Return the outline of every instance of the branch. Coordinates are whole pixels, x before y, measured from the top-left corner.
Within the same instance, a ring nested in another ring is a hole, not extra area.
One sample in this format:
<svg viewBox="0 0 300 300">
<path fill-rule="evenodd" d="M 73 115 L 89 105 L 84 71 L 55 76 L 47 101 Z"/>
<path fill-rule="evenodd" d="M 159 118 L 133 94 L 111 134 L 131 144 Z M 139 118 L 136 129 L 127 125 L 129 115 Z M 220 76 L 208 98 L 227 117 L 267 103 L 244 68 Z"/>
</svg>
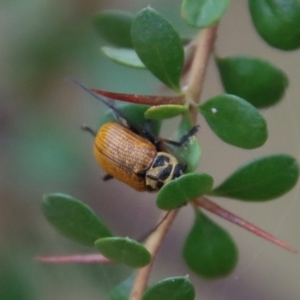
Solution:
<svg viewBox="0 0 300 300">
<path fill-rule="evenodd" d="M 199 102 L 201 92 L 209 57 L 212 51 L 216 33 L 217 25 L 212 26 L 212 27 L 202 30 L 200 34 L 196 45 L 197 45 L 187 82 L 187 87 L 185 95 L 186 102 L 189 104 L 194 103 L 194 104 Z M 138 270 L 129 300 L 141 300 L 145 289 L 146 289 L 148 279 L 158 250 L 166 234 L 174 220 L 179 210 L 179 208 L 170 212 L 163 223 L 158 227 L 156 231 L 151 234 L 145 244 L 146 247 L 152 256 L 152 260 L 150 264 Z M 196 125 L 197 113 L 195 106 L 191 106 L 191 118 L 194 125 Z"/>
<path fill-rule="evenodd" d="M 180 209 L 175 209 L 177 210 L 170 211 L 167 216 L 165 220 L 149 237 L 145 243 L 145 246 L 152 256 L 152 260 L 151 260 L 150 264 L 138 270 L 129 299 L 132 300 L 141 300 L 144 292 L 146 288 L 148 280 L 156 255 L 161 244 L 169 229 L 176 217 Z"/>
<path fill-rule="evenodd" d="M 98 89 L 92 89 L 93 92 L 99 95 L 107 97 L 111 99 L 128 102 L 129 103 L 143 104 L 155 106 L 158 105 L 171 104 L 175 104 L 180 105 L 184 104 L 184 95 L 168 96 L 149 95 L 133 94 L 118 93 L 106 91 Z"/>
<path fill-rule="evenodd" d="M 72 255 L 52 256 L 40 256 L 35 259 L 39 262 L 45 263 L 60 264 L 80 263 L 85 264 L 103 264 L 112 263 L 112 261 L 111 261 L 105 257 L 99 254 L 79 254 L 77 255 Z"/>
<path fill-rule="evenodd" d="M 195 104 L 199 103 L 206 71 L 210 55 L 213 49 L 214 42 L 216 37 L 217 23 L 211 27 L 203 29 L 200 33 L 198 38 L 197 45 L 193 61 L 187 82 L 186 95 L 186 99 L 188 104 Z M 194 105 L 191 105 L 190 111 L 193 124 L 196 125 L 197 119 L 197 111 Z"/>
</svg>

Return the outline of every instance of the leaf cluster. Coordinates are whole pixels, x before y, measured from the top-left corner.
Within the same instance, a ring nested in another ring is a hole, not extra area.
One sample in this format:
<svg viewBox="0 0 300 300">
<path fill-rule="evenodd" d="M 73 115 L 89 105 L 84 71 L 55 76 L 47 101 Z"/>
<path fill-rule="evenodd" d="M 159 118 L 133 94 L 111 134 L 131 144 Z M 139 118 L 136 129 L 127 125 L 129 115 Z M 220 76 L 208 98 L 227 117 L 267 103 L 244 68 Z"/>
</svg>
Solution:
<svg viewBox="0 0 300 300">
<path fill-rule="evenodd" d="M 153 120 L 153 133 L 158 134 L 161 121 L 179 115 L 181 119 L 177 129 L 178 140 L 193 126 L 188 112 L 192 105 L 202 115 L 213 132 L 224 142 L 243 149 L 253 149 L 263 146 L 268 137 L 267 123 L 263 115 L 258 109 L 273 106 L 281 100 L 288 85 L 288 79 L 284 72 L 266 60 L 242 55 L 222 58 L 215 54 L 214 58 L 226 93 L 209 98 L 202 104 L 189 103 L 182 87 L 182 76 L 189 67 L 188 63 L 191 59 L 187 50 L 193 41 L 186 42 L 166 19 L 154 9 L 147 7 L 134 15 L 123 12 L 109 11 L 96 14 L 93 19 L 94 28 L 110 43 L 101 49 L 105 56 L 117 63 L 133 68 L 148 70 L 162 83 L 174 91 L 176 96 L 169 96 L 124 94 L 94 89 L 95 93 L 123 101 L 146 104 L 151 106 L 123 105 L 118 108 L 127 116 L 141 124 L 147 120 Z M 199 164 L 202 152 L 201 147 L 196 138 L 192 138 L 184 147 L 172 150 L 187 163 L 188 168 L 186 174 L 166 184 L 157 194 L 156 203 L 160 209 L 169 211 L 178 208 L 203 196 L 225 197 L 243 201 L 261 202 L 278 198 L 292 189 L 297 182 L 299 175 L 299 166 L 296 159 L 287 154 L 275 154 L 253 159 L 245 163 L 215 187 L 212 175 L 195 171 Z M 69 196 L 58 194 L 46 195 L 43 202 L 43 212 L 50 223 L 64 235 L 82 244 L 94 247 L 104 256 L 115 262 L 123 263 L 134 268 L 140 268 L 150 263 L 151 255 L 143 245 L 131 239 L 114 236 L 111 231 L 91 209 L 81 202 Z M 183 254 L 186 264 L 197 274 L 209 279 L 223 276 L 231 272 L 237 263 L 238 252 L 234 242 L 228 233 L 204 214 L 200 209 L 194 207 L 195 215 L 194 223 L 183 246 Z M 270 46 L 285 50 L 293 50 L 300 47 L 300 5 L 297 1 L 289 0 L 283 5 L 281 0 L 249 0 L 249 8 L 254 25 L 259 34 Z M 230 4 L 230 0 L 184 0 L 182 4 L 182 16 L 189 25 L 200 28 L 215 26 Z M 175 277 L 166 279 L 148 288 L 142 299 L 194 299 L 194 289 L 187 277 Z M 112 290 L 111 299 L 127 299 L 133 278 Z M 108 113 L 103 123 L 112 118 L 112 114 Z"/>
</svg>

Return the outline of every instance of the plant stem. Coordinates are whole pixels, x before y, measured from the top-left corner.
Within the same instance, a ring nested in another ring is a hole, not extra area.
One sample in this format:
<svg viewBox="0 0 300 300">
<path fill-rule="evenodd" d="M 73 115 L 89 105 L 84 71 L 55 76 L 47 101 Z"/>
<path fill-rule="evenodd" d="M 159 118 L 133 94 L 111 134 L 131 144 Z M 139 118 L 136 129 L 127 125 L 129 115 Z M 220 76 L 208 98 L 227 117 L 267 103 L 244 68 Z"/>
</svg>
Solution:
<svg viewBox="0 0 300 300">
<path fill-rule="evenodd" d="M 211 54 L 216 35 L 217 25 L 215 25 L 210 28 L 204 29 L 200 32 L 196 45 L 196 49 L 187 82 L 186 96 L 186 100 L 189 104 L 194 103 L 199 103 L 201 91 L 210 54 Z M 158 250 L 166 234 L 174 220 L 179 210 L 179 208 L 170 212 L 163 223 L 151 234 L 145 243 L 145 246 L 152 255 L 152 260 L 150 264 L 143 268 L 139 269 L 136 276 L 130 296 L 129 300 L 141 300 L 144 292 L 146 288 L 148 279 L 156 256 Z M 190 111 L 193 124 L 196 125 L 197 119 L 197 111 L 195 106 L 191 105 Z"/>
<path fill-rule="evenodd" d="M 100 254 L 94 253 L 96 254 L 86 254 L 68 255 L 64 255 L 58 256 L 60 255 L 52 256 L 40 256 L 36 258 L 37 261 L 42 263 L 61 264 L 72 264 L 76 263 L 89 264 L 108 264 L 113 262 Z"/>
<path fill-rule="evenodd" d="M 152 260 L 151 260 L 150 264 L 145 267 L 138 270 L 129 299 L 132 300 L 141 300 L 144 292 L 146 288 L 148 279 L 158 250 L 163 240 L 174 220 L 179 211 L 179 208 L 168 213 L 167 217 L 164 221 L 149 237 L 145 243 L 145 246 L 152 256 Z"/>
<path fill-rule="evenodd" d="M 124 101 L 128 103 L 144 104 L 153 106 L 167 104 L 176 104 L 180 105 L 184 104 L 184 95 L 168 96 L 144 95 L 138 94 L 132 94 L 118 93 L 106 91 L 98 89 L 92 89 L 93 92 L 99 95 L 109 98 L 121 101 Z"/>
<path fill-rule="evenodd" d="M 275 244 L 292 252 L 296 253 L 297 251 L 293 248 L 284 242 L 278 239 L 274 236 L 254 225 L 247 221 L 228 211 L 213 202 L 207 198 L 206 197 L 202 197 L 193 201 L 194 206 L 199 206 L 219 216 L 224 219 L 237 225 Z"/>
<path fill-rule="evenodd" d="M 187 82 L 186 99 L 189 104 L 195 104 L 199 103 L 206 71 L 210 55 L 213 49 L 214 42 L 216 37 L 217 23 L 211 27 L 203 29 L 198 36 L 197 45 L 193 61 Z M 191 118 L 193 125 L 196 125 L 197 119 L 197 110 L 194 105 L 190 105 L 190 112 Z"/>
</svg>

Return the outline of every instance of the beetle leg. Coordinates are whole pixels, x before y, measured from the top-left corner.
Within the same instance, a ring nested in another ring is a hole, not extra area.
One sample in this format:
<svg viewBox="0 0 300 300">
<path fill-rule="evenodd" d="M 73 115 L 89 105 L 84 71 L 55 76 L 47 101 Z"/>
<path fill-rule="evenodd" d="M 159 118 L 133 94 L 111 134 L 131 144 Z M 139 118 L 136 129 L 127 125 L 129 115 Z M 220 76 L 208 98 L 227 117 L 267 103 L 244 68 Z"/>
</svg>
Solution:
<svg viewBox="0 0 300 300">
<path fill-rule="evenodd" d="M 199 129 L 199 127 L 201 126 L 197 125 L 193 127 L 186 133 L 186 134 L 181 137 L 179 141 L 175 141 L 166 139 L 159 138 L 159 141 L 162 142 L 170 144 L 175 146 L 180 147 L 186 143 L 190 137 L 194 135 Z"/>
<path fill-rule="evenodd" d="M 114 178 L 112 175 L 108 174 L 104 175 L 102 179 L 103 181 L 107 181 Z"/>
<path fill-rule="evenodd" d="M 181 137 L 179 142 L 181 147 L 183 145 L 188 141 L 189 138 L 197 133 L 200 127 L 200 125 L 195 125 L 197 126 L 192 127 L 186 134 Z"/>
<path fill-rule="evenodd" d="M 92 134 L 95 138 L 97 134 L 96 133 L 92 128 L 86 125 L 82 125 L 81 128 L 83 130 L 90 133 L 91 134 Z"/>
</svg>

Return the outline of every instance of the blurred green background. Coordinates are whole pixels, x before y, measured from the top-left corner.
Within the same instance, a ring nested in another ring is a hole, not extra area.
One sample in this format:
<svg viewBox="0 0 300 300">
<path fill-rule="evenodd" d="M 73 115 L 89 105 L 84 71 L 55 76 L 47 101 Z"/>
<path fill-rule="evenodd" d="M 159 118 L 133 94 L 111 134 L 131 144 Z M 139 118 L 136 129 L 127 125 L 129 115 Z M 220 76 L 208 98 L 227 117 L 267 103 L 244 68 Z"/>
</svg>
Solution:
<svg viewBox="0 0 300 300">
<path fill-rule="evenodd" d="M 10 1 L 0 2 L 0 166 L 0 265 L 0 300 L 44 299 L 107 299 L 107 290 L 129 274 L 129 269 L 121 266 L 47 265 L 38 264 L 34 258 L 39 255 L 68 254 L 84 253 L 92 251 L 69 241 L 54 231 L 47 223 L 39 209 L 43 194 L 55 192 L 67 193 L 89 204 L 115 232 L 121 235 L 136 238 L 153 226 L 161 212 L 155 207 L 154 194 L 139 194 L 120 183 L 113 181 L 105 183 L 101 181 L 102 172 L 95 162 L 92 153 L 92 138 L 80 130 L 80 126 L 84 123 L 96 128 L 100 117 L 107 109 L 63 78 L 68 77 L 75 78 L 88 86 L 118 92 L 145 93 L 160 93 L 160 83 L 146 71 L 128 69 L 107 60 L 100 52 L 99 47 L 106 44 L 93 30 L 90 20 L 91 16 L 99 10 L 111 8 L 135 12 L 150 4 L 165 15 L 183 35 L 192 35 L 197 31 L 188 28 L 180 18 L 180 1 L 76 1 L 72 0 Z M 284 152 L 299 158 L 300 142 L 299 138 L 300 110 L 299 98 L 300 58 L 299 51 L 283 52 L 272 49 L 263 42 L 254 31 L 245 1 L 234 0 L 220 25 L 216 47 L 217 53 L 221 56 L 240 54 L 254 55 L 268 60 L 284 70 L 290 78 L 290 86 L 285 97 L 276 107 L 261 111 L 268 121 L 270 138 L 262 148 L 252 151 L 244 151 L 224 144 L 212 134 L 202 118 L 198 119 L 202 129 L 199 135 L 203 149 L 203 156 L 200 168 L 215 177 L 217 183 L 248 159 L 265 154 Z M 300 255 L 293 255 L 270 244 L 224 221 L 214 218 L 231 232 L 239 247 L 240 261 L 236 270 L 226 278 L 208 282 L 191 274 L 191 278 L 197 289 L 197 299 L 280 299 L 293 300 L 299 298 Z M 233 200 L 215 199 L 218 203 L 235 213 L 278 236 L 300 250 L 299 228 L 300 224 L 299 184 L 293 191 L 276 201 L 261 204 L 241 203 Z M 191 272 L 184 266 L 180 251 L 186 234 L 193 220 L 192 210 L 186 208 L 179 216 L 161 250 L 151 281 L 156 281 L 168 276 L 185 275 Z M 206 79 L 203 100 L 222 92 L 215 66 L 211 61 Z M 167 125 L 162 131 L 163 135 L 170 132 Z"/>
</svg>

